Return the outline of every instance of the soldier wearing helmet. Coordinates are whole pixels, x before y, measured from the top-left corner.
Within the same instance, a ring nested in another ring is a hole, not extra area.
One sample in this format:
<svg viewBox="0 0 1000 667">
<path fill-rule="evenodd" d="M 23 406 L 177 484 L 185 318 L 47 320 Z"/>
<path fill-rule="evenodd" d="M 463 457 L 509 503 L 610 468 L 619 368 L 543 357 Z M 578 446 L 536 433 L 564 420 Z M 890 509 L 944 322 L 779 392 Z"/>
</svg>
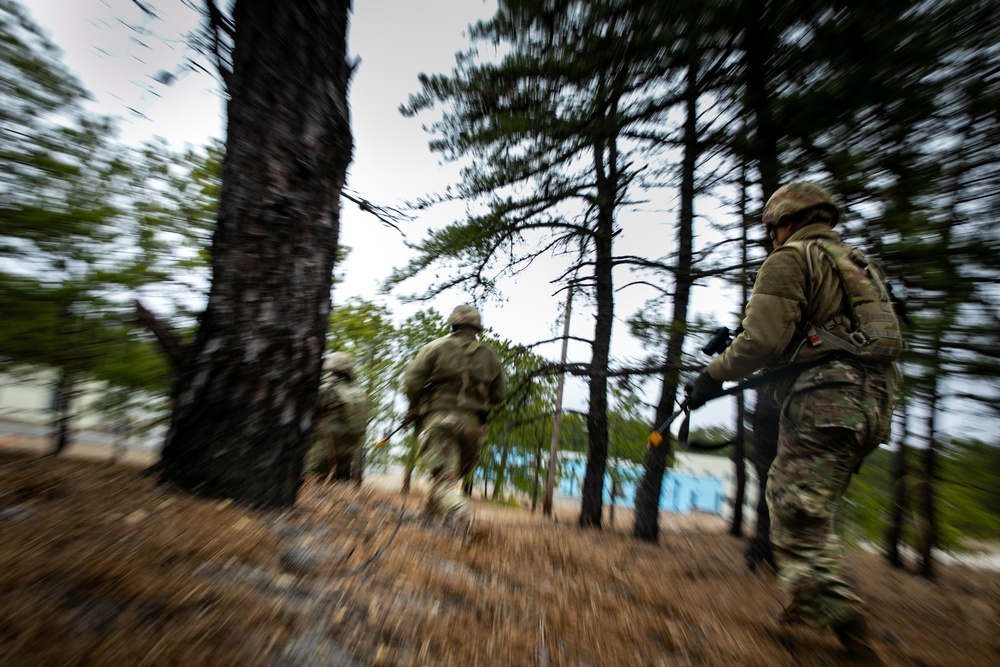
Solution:
<svg viewBox="0 0 1000 667">
<path fill-rule="evenodd" d="M 744 330 L 688 387 L 688 406 L 695 409 L 721 393 L 723 381 L 738 381 L 761 369 L 773 369 L 781 377 L 773 385 L 780 412 L 778 452 L 768 474 L 767 499 L 771 517 L 771 540 L 777 558 L 781 585 L 792 597 L 780 621 L 833 630 L 857 664 L 882 664 L 873 646 L 862 604 L 849 575 L 836 532 L 838 505 L 864 457 L 888 439 L 898 375 L 892 360 L 902 346 L 898 325 L 889 300 L 876 298 L 876 315 L 862 318 L 871 304 L 854 309 L 860 289 L 877 296 L 887 292 L 880 270 L 858 250 L 846 246 L 833 228 L 840 214 L 828 190 L 812 182 L 793 182 L 779 188 L 765 203 L 762 222 L 774 248 L 760 269 L 742 324 Z M 886 345 L 867 345 L 871 338 Z"/>
<path fill-rule="evenodd" d="M 324 384 L 321 390 L 314 438 L 306 459 L 306 472 L 325 480 L 346 481 L 352 478 L 360 482 L 360 470 L 357 462 L 366 429 L 368 406 L 367 396 L 354 382 L 354 359 L 349 353 L 337 352 L 330 355 L 324 362 Z"/>
<path fill-rule="evenodd" d="M 407 420 L 417 423 L 421 461 L 431 478 L 425 509 L 428 519 L 440 519 L 458 529 L 471 530 L 472 518 L 468 500 L 461 491 L 461 479 L 475 468 L 482 445 L 488 412 L 503 401 L 505 396 L 505 375 L 496 352 L 479 341 L 477 336 L 483 329 L 479 311 L 471 305 L 460 305 L 450 314 L 451 333 L 423 346 L 405 371 L 404 386 L 409 403 Z"/>
</svg>

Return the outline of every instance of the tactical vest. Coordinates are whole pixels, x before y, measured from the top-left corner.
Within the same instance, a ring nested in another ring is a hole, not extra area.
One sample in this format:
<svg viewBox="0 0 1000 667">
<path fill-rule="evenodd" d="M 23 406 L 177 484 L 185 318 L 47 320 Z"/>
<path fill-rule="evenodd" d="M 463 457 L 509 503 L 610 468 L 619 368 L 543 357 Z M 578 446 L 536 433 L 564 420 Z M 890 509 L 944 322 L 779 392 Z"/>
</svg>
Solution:
<svg viewBox="0 0 1000 667">
<path fill-rule="evenodd" d="M 839 276 L 848 311 L 847 315 L 837 315 L 823 323 L 806 323 L 805 328 L 807 344 L 815 348 L 827 347 L 848 352 L 868 362 L 885 363 L 895 361 L 905 347 L 898 321 L 880 269 L 861 250 L 819 239 L 808 241 L 798 241 L 786 244 L 800 247 L 805 257 L 808 277 L 813 276 L 813 255 L 809 250 L 809 246 L 819 247 L 831 261 Z"/>
</svg>

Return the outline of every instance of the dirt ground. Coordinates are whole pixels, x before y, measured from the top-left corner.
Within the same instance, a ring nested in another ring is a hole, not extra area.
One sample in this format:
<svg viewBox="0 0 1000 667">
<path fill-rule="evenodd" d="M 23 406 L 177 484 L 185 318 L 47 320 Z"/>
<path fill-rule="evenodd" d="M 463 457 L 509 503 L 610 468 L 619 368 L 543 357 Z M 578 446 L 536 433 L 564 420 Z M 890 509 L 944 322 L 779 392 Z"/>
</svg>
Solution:
<svg viewBox="0 0 1000 667">
<path fill-rule="evenodd" d="M 771 575 L 750 575 L 742 561 L 743 541 L 727 536 L 719 520 L 665 516 L 660 544 L 639 543 L 628 535 L 629 522 L 619 512 L 614 529 L 579 530 L 574 509 L 563 507 L 556 522 L 528 512 L 478 506 L 477 530 L 471 541 L 419 521 L 419 493 L 405 497 L 384 485 L 307 487 L 294 510 L 260 513 L 161 489 L 136 466 L 65 457 L 45 458 L 0 447 L 0 665 L 227 665 L 638 666 L 704 665 L 708 666 L 849 665 L 832 636 L 805 630 L 780 630 L 773 620 L 784 602 Z M 889 665 L 950 666 L 1000 665 L 1000 572 L 948 564 L 934 583 L 891 568 L 872 554 L 850 554 L 870 609 L 880 650 Z"/>
</svg>

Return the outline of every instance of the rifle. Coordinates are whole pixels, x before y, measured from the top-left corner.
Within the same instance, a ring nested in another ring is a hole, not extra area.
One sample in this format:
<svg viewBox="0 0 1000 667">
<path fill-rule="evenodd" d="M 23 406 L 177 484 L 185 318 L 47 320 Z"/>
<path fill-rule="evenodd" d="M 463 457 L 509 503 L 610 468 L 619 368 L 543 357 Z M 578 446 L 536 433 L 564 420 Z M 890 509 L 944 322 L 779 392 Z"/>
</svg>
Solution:
<svg viewBox="0 0 1000 667">
<path fill-rule="evenodd" d="M 681 428 L 684 433 L 684 442 L 686 440 L 689 415 L 688 402 L 685 398 L 674 412 L 661 424 L 653 430 L 647 438 L 647 448 L 657 447 L 662 441 L 664 432 L 680 414 L 684 413 L 688 415 Z M 743 331 L 742 325 L 738 327 L 734 333 L 727 327 L 723 326 L 716 329 L 712 334 L 708 341 L 701 349 L 704 354 L 713 355 L 721 353 L 731 342 L 733 337 Z"/>
<path fill-rule="evenodd" d="M 404 420 L 375 445 L 376 448 L 380 448 L 388 444 L 391 437 L 409 425 L 415 420 L 410 418 L 407 416 Z"/>
<path fill-rule="evenodd" d="M 700 445 L 688 444 L 687 438 L 689 431 L 690 412 L 686 397 L 674 412 L 661 424 L 653 430 L 647 438 L 647 448 L 653 448 L 662 443 L 665 431 L 681 413 L 686 417 L 679 428 L 678 437 L 679 446 L 705 450 L 718 449 L 727 446 L 732 442 L 709 445 Z M 737 393 L 771 383 L 779 379 L 797 374 L 804 370 L 825 362 L 827 358 L 821 358 L 807 363 L 787 366 L 751 377 L 721 392 L 716 398 Z M 742 327 L 738 327 L 734 333 L 726 327 L 720 327 L 714 331 L 708 342 L 701 349 L 706 354 L 720 354 L 731 342 L 733 337 L 743 331 Z"/>
<path fill-rule="evenodd" d="M 804 369 L 818 364 L 816 361 L 801 365 L 785 367 L 749 378 L 740 383 L 722 391 L 716 398 L 729 395 L 733 395 L 748 389 L 752 389 L 799 372 Z M 661 424 L 653 430 L 647 438 L 647 448 L 658 446 L 662 442 L 665 431 L 681 413 L 686 414 L 678 434 L 678 441 L 683 448 L 686 444 L 689 426 L 690 414 L 686 397 L 674 412 Z M 727 446 L 732 443 L 727 442 L 722 444 L 712 445 L 698 445 L 696 449 L 717 449 Z"/>
</svg>

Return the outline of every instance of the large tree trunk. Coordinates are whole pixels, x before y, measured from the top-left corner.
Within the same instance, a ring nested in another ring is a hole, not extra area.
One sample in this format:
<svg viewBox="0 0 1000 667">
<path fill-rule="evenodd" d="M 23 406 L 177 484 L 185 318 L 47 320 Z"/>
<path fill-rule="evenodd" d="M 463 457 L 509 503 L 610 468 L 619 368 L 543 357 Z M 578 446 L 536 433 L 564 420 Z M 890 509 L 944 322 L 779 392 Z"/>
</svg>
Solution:
<svg viewBox="0 0 1000 667">
<path fill-rule="evenodd" d="M 675 399 L 680 382 L 679 371 L 685 337 L 691 291 L 694 282 L 692 274 L 693 234 L 696 165 L 699 157 L 697 117 L 698 69 L 693 65 L 688 71 L 686 93 L 685 145 L 681 175 L 680 208 L 678 223 L 675 281 L 671 332 L 669 336 L 665 358 L 667 368 L 662 377 L 661 396 L 655 412 L 655 424 L 662 424 L 674 410 Z M 658 540 L 659 528 L 659 506 L 666 463 L 671 453 L 672 437 L 666 432 L 661 445 L 648 449 L 644 464 L 644 473 L 635 498 L 635 521 L 632 534 L 636 538 L 654 542 Z"/>
<path fill-rule="evenodd" d="M 352 68 L 345 57 L 350 1 L 291 0 L 280 4 L 265 0 L 237 0 L 234 10 L 236 33 L 229 90 L 228 133 L 219 215 L 212 246 L 213 279 L 208 304 L 192 349 L 178 371 L 171 425 L 162 458 L 162 478 L 186 489 L 258 507 L 287 506 L 295 501 L 305 454 L 312 432 L 330 304 L 330 291 L 339 233 L 339 198 L 352 152 L 347 93 Z"/>
</svg>

